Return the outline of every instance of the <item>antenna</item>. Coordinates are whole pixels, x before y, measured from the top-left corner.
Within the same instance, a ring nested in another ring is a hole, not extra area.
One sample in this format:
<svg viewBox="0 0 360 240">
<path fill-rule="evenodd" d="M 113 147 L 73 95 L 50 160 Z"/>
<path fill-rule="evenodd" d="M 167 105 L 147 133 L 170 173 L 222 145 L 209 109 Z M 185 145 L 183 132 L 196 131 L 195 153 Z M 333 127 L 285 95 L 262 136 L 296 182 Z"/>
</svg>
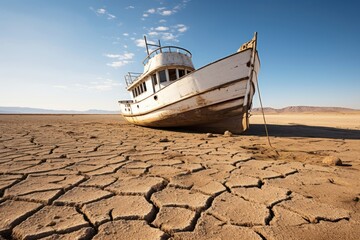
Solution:
<svg viewBox="0 0 360 240">
<path fill-rule="evenodd" d="M 148 46 L 152 46 L 155 47 L 160 48 L 160 52 L 162 52 L 161 47 L 161 43 L 159 39 L 158 41 L 158 45 L 156 44 L 151 44 L 147 42 L 147 39 L 145 34 L 144 36 L 145 43 L 147 52 L 148 56 L 149 54 L 149 50 Z"/>
</svg>

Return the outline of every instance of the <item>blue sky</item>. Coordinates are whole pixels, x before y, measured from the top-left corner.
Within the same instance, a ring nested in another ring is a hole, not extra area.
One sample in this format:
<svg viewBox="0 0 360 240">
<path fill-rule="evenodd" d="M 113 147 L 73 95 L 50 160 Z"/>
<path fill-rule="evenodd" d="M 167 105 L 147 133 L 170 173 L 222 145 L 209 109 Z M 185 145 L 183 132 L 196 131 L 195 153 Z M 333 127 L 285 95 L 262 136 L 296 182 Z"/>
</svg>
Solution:
<svg viewBox="0 0 360 240">
<path fill-rule="evenodd" d="M 325 1 L 318 0 L 306 1 L 265 0 L 249 1 L 235 0 L 231 1 L 179 0 L 77 0 L 48 1 L 44 0 L 0 0 L 0 106 L 15 106 L 57 109 L 82 110 L 93 109 L 118 110 L 117 100 L 128 98 L 123 78 L 127 71 L 141 72 L 143 68 L 141 63 L 145 56 L 142 40 L 145 33 L 153 41 L 161 40 L 163 45 L 176 45 L 186 48 L 192 52 L 194 65 L 198 68 L 219 58 L 224 57 L 235 52 L 242 43 L 252 38 L 253 32 L 258 31 L 258 47 L 261 63 L 259 81 L 264 105 L 278 108 L 293 105 L 328 106 L 340 106 L 360 109 L 360 18 L 358 1 Z M 254 106 L 258 106 L 257 99 Z"/>
</svg>

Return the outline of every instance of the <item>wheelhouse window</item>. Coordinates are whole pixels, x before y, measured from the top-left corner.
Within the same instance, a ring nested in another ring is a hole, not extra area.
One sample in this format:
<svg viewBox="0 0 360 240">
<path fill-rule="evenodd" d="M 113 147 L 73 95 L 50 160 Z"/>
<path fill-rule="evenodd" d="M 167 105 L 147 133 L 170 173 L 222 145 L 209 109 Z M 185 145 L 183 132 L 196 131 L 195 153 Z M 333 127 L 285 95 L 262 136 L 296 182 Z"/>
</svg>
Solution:
<svg viewBox="0 0 360 240">
<path fill-rule="evenodd" d="M 147 91 L 146 87 L 146 83 L 144 82 L 142 83 L 144 91 L 144 92 Z"/>
<path fill-rule="evenodd" d="M 176 70 L 177 69 L 168 69 L 169 79 L 171 81 L 173 81 L 177 79 Z"/>
<path fill-rule="evenodd" d="M 178 69 L 179 78 L 180 78 L 185 75 L 185 70 L 183 69 Z"/>
<path fill-rule="evenodd" d="M 133 89 L 135 90 L 135 97 L 139 95 L 138 90 L 137 88 Z"/>
<path fill-rule="evenodd" d="M 156 73 L 151 76 L 154 86 L 155 85 L 159 84 L 158 83 L 156 75 Z"/>
<path fill-rule="evenodd" d="M 167 81 L 166 72 L 167 71 L 163 70 L 158 72 L 159 76 L 160 83 L 165 82 Z"/>
</svg>

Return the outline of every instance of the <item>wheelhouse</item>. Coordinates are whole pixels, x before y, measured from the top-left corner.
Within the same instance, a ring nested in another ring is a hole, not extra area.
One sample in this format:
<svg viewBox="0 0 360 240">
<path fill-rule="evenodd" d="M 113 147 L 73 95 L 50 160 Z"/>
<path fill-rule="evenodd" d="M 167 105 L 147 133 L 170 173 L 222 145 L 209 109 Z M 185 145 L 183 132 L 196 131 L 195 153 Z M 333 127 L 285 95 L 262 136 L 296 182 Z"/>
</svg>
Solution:
<svg viewBox="0 0 360 240">
<path fill-rule="evenodd" d="M 194 67 L 191 58 L 192 56 L 190 52 L 186 49 L 174 46 L 161 46 L 160 41 L 158 45 L 151 44 L 147 43 L 145 36 L 146 47 L 148 55 L 143 61 L 144 67 L 144 73 L 137 73 L 129 72 L 125 77 L 125 81 L 127 85 L 127 89 L 131 94 L 132 100 L 136 102 L 140 101 L 154 94 L 163 88 L 172 83 L 185 76 L 194 70 Z M 157 48 L 151 52 L 149 52 L 148 46 L 155 46 Z"/>
</svg>

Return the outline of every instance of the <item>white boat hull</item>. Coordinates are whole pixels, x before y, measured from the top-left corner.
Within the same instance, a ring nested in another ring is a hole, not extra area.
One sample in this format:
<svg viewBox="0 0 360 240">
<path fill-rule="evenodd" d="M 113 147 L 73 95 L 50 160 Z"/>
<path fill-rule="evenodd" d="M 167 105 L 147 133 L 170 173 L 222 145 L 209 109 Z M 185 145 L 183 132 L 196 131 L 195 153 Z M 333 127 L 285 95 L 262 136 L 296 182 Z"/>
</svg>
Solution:
<svg viewBox="0 0 360 240">
<path fill-rule="evenodd" d="M 259 68 L 259 61 L 257 55 L 253 67 L 250 64 L 252 48 L 229 56 L 199 69 L 172 83 L 154 94 L 138 102 L 126 101 L 120 101 L 121 111 L 124 118 L 131 123 L 144 126 L 155 127 L 177 127 L 188 126 L 205 127 L 210 128 L 214 131 L 220 131 L 229 130 L 235 133 L 243 132 L 248 127 L 247 114 L 251 105 L 257 79 L 257 72 Z"/>
</svg>

